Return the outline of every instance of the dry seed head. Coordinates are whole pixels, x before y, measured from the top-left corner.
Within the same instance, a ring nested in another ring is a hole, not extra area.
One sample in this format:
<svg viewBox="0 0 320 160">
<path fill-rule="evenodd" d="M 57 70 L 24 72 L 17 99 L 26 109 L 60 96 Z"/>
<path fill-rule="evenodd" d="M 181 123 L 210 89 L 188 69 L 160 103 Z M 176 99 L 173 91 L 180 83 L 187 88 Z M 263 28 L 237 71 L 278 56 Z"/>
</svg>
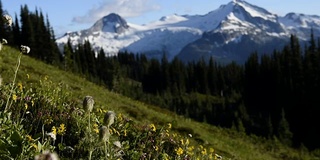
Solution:
<svg viewBox="0 0 320 160">
<path fill-rule="evenodd" d="M 35 160 L 59 160 L 58 155 L 55 153 L 51 153 L 48 151 L 44 151 L 42 154 L 35 156 Z"/>
<path fill-rule="evenodd" d="M 12 26 L 12 20 L 11 16 L 10 16 L 6 14 L 2 16 L 4 17 L 3 18 L 6 25 L 10 27 Z"/>
<path fill-rule="evenodd" d="M 108 126 L 109 127 L 114 123 L 115 117 L 116 117 L 114 112 L 113 111 L 109 111 L 105 114 L 104 119 L 104 124 Z"/>
<path fill-rule="evenodd" d="M 94 103 L 94 101 L 92 97 L 93 96 L 86 96 L 83 101 L 83 108 L 85 111 L 92 112 Z"/>
<path fill-rule="evenodd" d="M 21 53 L 28 54 L 30 52 L 30 48 L 27 46 L 21 45 L 20 48 Z"/>
<path fill-rule="evenodd" d="M 101 128 L 100 126 L 99 132 L 99 136 L 100 140 L 104 141 L 102 142 L 107 142 L 108 141 L 110 137 L 110 133 L 108 127 L 104 126 L 102 126 Z"/>
</svg>

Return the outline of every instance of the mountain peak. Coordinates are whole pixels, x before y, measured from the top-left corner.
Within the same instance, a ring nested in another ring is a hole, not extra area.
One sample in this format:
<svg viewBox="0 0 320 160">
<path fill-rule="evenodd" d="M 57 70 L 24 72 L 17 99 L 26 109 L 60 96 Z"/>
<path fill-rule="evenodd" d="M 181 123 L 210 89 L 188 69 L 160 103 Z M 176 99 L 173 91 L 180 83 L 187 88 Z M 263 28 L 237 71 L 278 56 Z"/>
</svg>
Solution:
<svg viewBox="0 0 320 160">
<path fill-rule="evenodd" d="M 297 35 L 301 40 L 307 40 L 310 35 L 310 28 L 313 28 L 315 35 L 320 33 L 320 16 L 289 13 L 284 17 L 278 16 L 261 7 L 251 4 L 246 0 L 229 0 L 229 3 L 222 5 L 217 9 L 210 12 L 204 15 L 170 15 L 162 17 L 160 20 L 142 26 L 127 23 L 119 14 L 113 13 L 100 18 L 91 28 L 76 32 L 69 33 L 57 40 L 59 47 L 63 49 L 63 45 L 70 39 L 73 46 L 83 42 L 85 40 L 89 40 L 97 52 L 101 47 L 110 55 L 115 55 L 120 51 L 128 51 L 134 53 L 143 53 L 152 58 L 159 58 L 166 52 L 170 59 L 177 55 L 184 60 L 189 60 L 182 57 L 191 57 L 190 60 L 195 60 L 204 55 L 237 60 L 244 59 L 247 54 L 240 53 L 249 53 L 253 51 L 260 51 L 267 52 L 270 46 L 279 46 L 285 43 L 285 42 L 291 34 Z"/>
<path fill-rule="evenodd" d="M 237 3 L 244 2 L 243 0 L 232 0 L 233 3 Z"/>
<path fill-rule="evenodd" d="M 93 32 L 97 31 L 110 32 L 121 33 L 125 31 L 125 30 L 129 28 L 129 27 L 126 21 L 119 15 L 115 13 L 110 13 L 109 15 L 105 16 L 96 22 L 90 29 Z"/>
</svg>

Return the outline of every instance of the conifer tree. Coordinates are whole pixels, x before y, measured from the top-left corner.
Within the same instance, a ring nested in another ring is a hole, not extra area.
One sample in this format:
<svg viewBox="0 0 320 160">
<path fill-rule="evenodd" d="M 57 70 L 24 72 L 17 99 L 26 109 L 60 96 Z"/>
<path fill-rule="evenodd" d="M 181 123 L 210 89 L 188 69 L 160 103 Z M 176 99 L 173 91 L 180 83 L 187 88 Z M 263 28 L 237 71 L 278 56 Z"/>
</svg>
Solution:
<svg viewBox="0 0 320 160">
<path fill-rule="evenodd" d="M 6 25 L 4 20 L 2 16 L 4 15 L 4 12 L 2 6 L 2 1 L 0 0 L 0 17 L 1 15 L 0 20 L 0 39 L 4 38 L 7 39 L 8 39 L 8 30 L 9 26 Z"/>
<path fill-rule="evenodd" d="M 25 6 L 21 6 L 20 17 L 21 15 L 21 25 L 21 43 L 22 45 L 26 45 L 33 49 L 30 53 L 29 55 L 35 57 L 37 57 L 36 52 L 34 52 L 34 49 L 37 47 L 35 43 L 34 35 L 34 31 L 33 24 L 31 20 L 29 10 L 27 6 L 28 5 L 23 5 Z"/>
<path fill-rule="evenodd" d="M 16 13 L 15 15 L 15 20 L 13 26 L 13 43 L 17 46 L 19 46 L 21 43 L 21 32 L 19 23 Z"/>
<path fill-rule="evenodd" d="M 289 146 L 293 145 L 292 144 L 292 139 L 293 135 L 291 131 L 290 130 L 289 122 L 287 121 L 285 117 L 285 113 L 284 109 L 282 109 L 281 114 L 281 118 L 279 123 L 278 130 L 279 140 L 283 143 Z"/>
<path fill-rule="evenodd" d="M 74 63 L 73 59 L 73 55 L 72 48 L 69 48 L 71 47 L 67 44 L 65 45 L 64 46 L 63 54 L 64 58 L 64 70 L 69 71 L 73 71 Z"/>
</svg>

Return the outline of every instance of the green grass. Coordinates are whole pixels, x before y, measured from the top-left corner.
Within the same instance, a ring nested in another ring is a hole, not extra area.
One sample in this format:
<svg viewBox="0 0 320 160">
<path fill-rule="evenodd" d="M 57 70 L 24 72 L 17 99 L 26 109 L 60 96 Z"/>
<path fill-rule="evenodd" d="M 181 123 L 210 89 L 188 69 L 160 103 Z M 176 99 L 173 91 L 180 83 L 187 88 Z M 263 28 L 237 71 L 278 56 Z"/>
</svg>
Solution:
<svg viewBox="0 0 320 160">
<path fill-rule="evenodd" d="M 283 145 L 275 139 L 273 140 L 268 140 L 254 136 L 248 136 L 229 129 L 225 129 L 203 123 L 196 122 L 177 115 L 167 110 L 140 102 L 110 91 L 103 87 L 93 84 L 80 75 L 75 75 L 71 73 L 60 70 L 56 67 L 51 66 L 27 56 L 23 55 L 21 59 L 21 63 L 16 82 L 31 86 L 42 80 L 46 77 L 51 80 L 53 85 L 62 84 L 67 91 L 71 93 L 70 98 L 76 102 L 78 106 L 82 105 L 83 97 L 89 95 L 93 97 L 95 101 L 95 108 L 102 108 L 106 110 L 111 110 L 116 113 L 120 113 L 132 119 L 135 124 L 143 125 L 154 124 L 159 128 L 169 123 L 173 123 L 172 130 L 185 138 L 189 133 L 193 135 L 191 139 L 192 143 L 200 143 L 206 146 L 213 147 L 219 155 L 221 155 L 226 159 L 235 159 L 254 160 L 259 159 L 263 160 L 284 159 L 320 159 L 307 151 L 290 148 Z M 12 82 L 15 67 L 19 53 L 17 50 L 7 46 L 0 52 L 0 73 L 3 80 L 3 84 L 7 84 Z"/>
</svg>

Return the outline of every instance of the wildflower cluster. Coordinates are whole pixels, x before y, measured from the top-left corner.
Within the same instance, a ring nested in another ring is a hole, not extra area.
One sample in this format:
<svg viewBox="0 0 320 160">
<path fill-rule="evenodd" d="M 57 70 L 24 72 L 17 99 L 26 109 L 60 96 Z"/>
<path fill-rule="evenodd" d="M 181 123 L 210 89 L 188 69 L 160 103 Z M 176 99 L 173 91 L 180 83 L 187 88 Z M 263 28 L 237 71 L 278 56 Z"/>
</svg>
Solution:
<svg viewBox="0 0 320 160">
<path fill-rule="evenodd" d="M 179 135 L 172 130 L 174 127 L 171 122 L 164 125 L 153 123 L 143 124 L 139 124 L 122 114 L 105 110 L 105 106 L 99 108 L 95 107 L 95 102 L 92 96 L 85 96 L 81 104 L 76 100 L 70 98 L 71 94 L 66 86 L 60 83 L 56 84 L 51 81 L 49 76 L 44 76 L 38 81 L 29 86 L 23 82 L 16 83 L 17 74 L 19 69 L 22 54 L 28 54 L 31 49 L 27 46 L 21 45 L 12 83 L 2 86 L 0 84 L 1 90 L 0 103 L 4 104 L 0 111 L 0 134 L 4 137 L 0 139 L 0 146 L 11 146 L 7 148 L 0 147 L 1 154 L 0 159 L 4 157 L 11 159 L 37 159 L 35 160 L 49 159 L 56 160 L 59 156 L 63 159 L 198 159 L 211 159 L 218 153 L 212 148 L 200 146 L 192 140 L 192 137 L 186 137 Z M 2 18 L 9 27 L 12 23 L 12 18 L 5 14 Z M 2 49 L 2 45 L 8 42 L 5 40 L 0 40 L 0 50 Z M 32 78 L 28 73 L 26 79 Z"/>
</svg>

